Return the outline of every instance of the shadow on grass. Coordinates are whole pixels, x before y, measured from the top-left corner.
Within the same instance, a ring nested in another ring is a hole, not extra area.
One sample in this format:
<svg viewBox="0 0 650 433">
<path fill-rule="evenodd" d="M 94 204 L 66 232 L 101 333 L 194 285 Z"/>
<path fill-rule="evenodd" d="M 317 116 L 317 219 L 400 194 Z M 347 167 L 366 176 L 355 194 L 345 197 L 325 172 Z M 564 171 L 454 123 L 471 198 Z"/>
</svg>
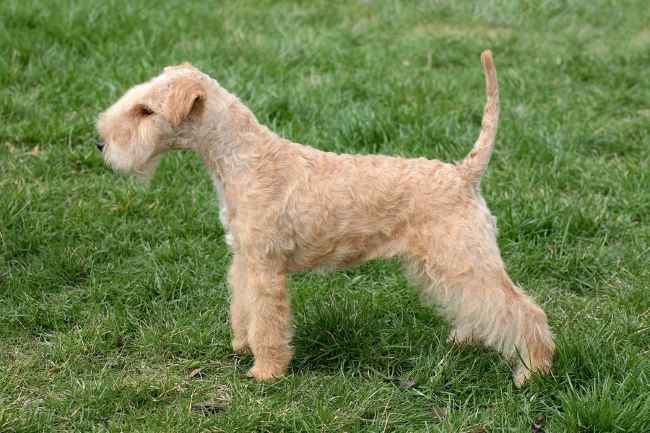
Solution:
<svg viewBox="0 0 650 433">
<path fill-rule="evenodd" d="M 384 371 L 405 370 L 413 367 L 417 357 L 430 348 L 444 344 L 446 330 L 441 320 L 436 318 L 433 310 L 417 305 L 417 300 L 403 296 L 404 300 L 384 299 L 373 302 L 367 293 L 348 292 L 342 294 L 330 295 L 329 299 L 313 299 L 304 309 L 296 319 L 296 334 L 294 338 L 295 354 L 294 369 L 306 370 L 370 369 Z"/>
<path fill-rule="evenodd" d="M 328 373 L 339 371 L 351 376 L 378 376 L 397 385 L 404 379 L 416 379 L 418 383 L 426 383 L 436 390 L 457 388 L 470 383 L 477 384 L 504 380 L 504 384 L 510 384 L 510 372 L 506 362 L 494 351 L 476 346 L 453 346 L 446 341 L 449 330 L 448 325 L 436 314 L 435 309 L 420 304 L 414 293 L 409 296 L 402 293 L 397 300 L 390 293 L 386 299 L 375 300 L 365 299 L 369 295 L 349 292 L 323 299 L 313 300 L 296 319 L 296 334 L 294 338 L 295 355 L 291 369 L 297 373 L 323 372 Z"/>
</svg>

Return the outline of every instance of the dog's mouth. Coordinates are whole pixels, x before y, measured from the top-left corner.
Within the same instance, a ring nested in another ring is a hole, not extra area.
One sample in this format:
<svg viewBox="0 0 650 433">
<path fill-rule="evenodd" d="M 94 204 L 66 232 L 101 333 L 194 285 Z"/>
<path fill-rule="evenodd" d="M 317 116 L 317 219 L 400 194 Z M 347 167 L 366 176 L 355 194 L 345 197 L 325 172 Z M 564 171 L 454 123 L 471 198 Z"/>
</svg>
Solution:
<svg viewBox="0 0 650 433">
<path fill-rule="evenodd" d="M 105 164 L 118 173 L 129 176 L 133 176 L 143 181 L 147 182 L 152 178 L 155 171 L 161 158 L 159 154 L 142 160 L 133 158 L 133 155 L 124 155 L 120 147 L 113 144 L 104 143 L 102 154 Z"/>
<path fill-rule="evenodd" d="M 126 158 L 120 153 L 119 148 L 117 149 L 106 141 L 100 140 L 96 146 L 101 153 L 105 164 L 115 171 L 129 175 L 133 170 L 133 165 L 129 158 Z"/>
</svg>

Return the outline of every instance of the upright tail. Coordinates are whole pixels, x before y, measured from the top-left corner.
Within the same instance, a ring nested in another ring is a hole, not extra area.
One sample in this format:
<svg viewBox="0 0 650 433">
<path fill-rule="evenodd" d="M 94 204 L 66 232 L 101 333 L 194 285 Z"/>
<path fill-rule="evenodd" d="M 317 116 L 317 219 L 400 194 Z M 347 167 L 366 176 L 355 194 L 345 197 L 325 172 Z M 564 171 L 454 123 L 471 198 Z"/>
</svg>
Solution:
<svg viewBox="0 0 650 433">
<path fill-rule="evenodd" d="M 481 130 L 473 149 L 460 165 L 468 182 L 478 186 L 481 178 L 485 172 L 493 150 L 498 127 L 499 115 L 499 92 L 496 71 L 490 50 L 485 50 L 481 55 L 481 60 L 484 71 L 486 83 L 486 94 L 487 100 L 484 109 Z"/>
</svg>

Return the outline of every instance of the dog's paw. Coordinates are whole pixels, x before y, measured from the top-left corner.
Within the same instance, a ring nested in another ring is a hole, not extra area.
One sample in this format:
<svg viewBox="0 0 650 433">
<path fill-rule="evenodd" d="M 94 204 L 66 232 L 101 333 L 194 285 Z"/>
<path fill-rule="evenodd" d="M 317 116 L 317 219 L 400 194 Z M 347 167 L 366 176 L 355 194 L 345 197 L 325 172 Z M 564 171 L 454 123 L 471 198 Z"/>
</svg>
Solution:
<svg viewBox="0 0 650 433">
<path fill-rule="evenodd" d="M 274 366 L 258 365 L 257 363 L 248 371 L 247 376 L 259 382 L 266 382 L 274 380 L 283 376 L 285 372 L 285 368 L 278 368 Z"/>
<path fill-rule="evenodd" d="M 242 355 L 250 354 L 252 353 L 247 341 L 242 341 L 237 339 L 233 339 L 232 342 L 232 347 L 235 354 Z"/>
<path fill-rule="evenodd" d="M 524 365 L 520 363 L 513 372 L 513 377 L 514 383 L 517 388 L 521 388 L 530 378 L 532 374 L 531 370 Z"/>
</svg>

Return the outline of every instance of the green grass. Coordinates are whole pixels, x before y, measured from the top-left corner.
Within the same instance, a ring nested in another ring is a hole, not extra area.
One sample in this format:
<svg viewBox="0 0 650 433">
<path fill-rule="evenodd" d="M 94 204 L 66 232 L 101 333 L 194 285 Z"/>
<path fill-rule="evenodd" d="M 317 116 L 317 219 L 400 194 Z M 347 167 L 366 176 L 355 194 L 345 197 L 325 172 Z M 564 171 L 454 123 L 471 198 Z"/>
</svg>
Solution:
<svg viewBox="0 0 650 433">
<path fill-rule="evenodd" d="M 394 2 L 375 1 L 317 2 L 56 1 L 5 0 L 0 3 L 0 432 L 70 431 L 357 432 L 528 432 L 535 417 L 546 416 L 545 432 L 650 432 L 650 11 L 646 1 L 515 0 Z M 303 274 L 292 279 L 297 351 L 288 376 L 273 384 L 256 384 L 243 377 L 252 360 L 231 355 L 224 274 L 229 261 L 210 180 L 194 154 L 168 155 L 149 188 L 107 170 L 94 146 L 94 117 L 130 86 L 158 73 L 166 65 L 190 60 L 243 99 L 264 122 L 288 138 L 327 150 L 459 160 L 469 151 L 479 127 L 484 97 L 479 52 L 488 47 L 494 51 L 502 92 L 502 120 L 497 147 L 482 190 L 500 225 L 500 245 L 512 276 L 543 305 L 559 343 L 553 373 L 517 391 L 506 365 L 495 353 L 477 348 L 456 349 L 446 343 L 448 327 L 431 308 L 422 305 L 393 262 L 379 262 L 329 275 Z M 191 411 L 192 403 L 219 402 L 216 413 Z M 417 379 L 414 388 L 400 387 L 401 381 Z M 196 367 L 203 368 L 203 377 L 189 377 Z"/>
</svg>

